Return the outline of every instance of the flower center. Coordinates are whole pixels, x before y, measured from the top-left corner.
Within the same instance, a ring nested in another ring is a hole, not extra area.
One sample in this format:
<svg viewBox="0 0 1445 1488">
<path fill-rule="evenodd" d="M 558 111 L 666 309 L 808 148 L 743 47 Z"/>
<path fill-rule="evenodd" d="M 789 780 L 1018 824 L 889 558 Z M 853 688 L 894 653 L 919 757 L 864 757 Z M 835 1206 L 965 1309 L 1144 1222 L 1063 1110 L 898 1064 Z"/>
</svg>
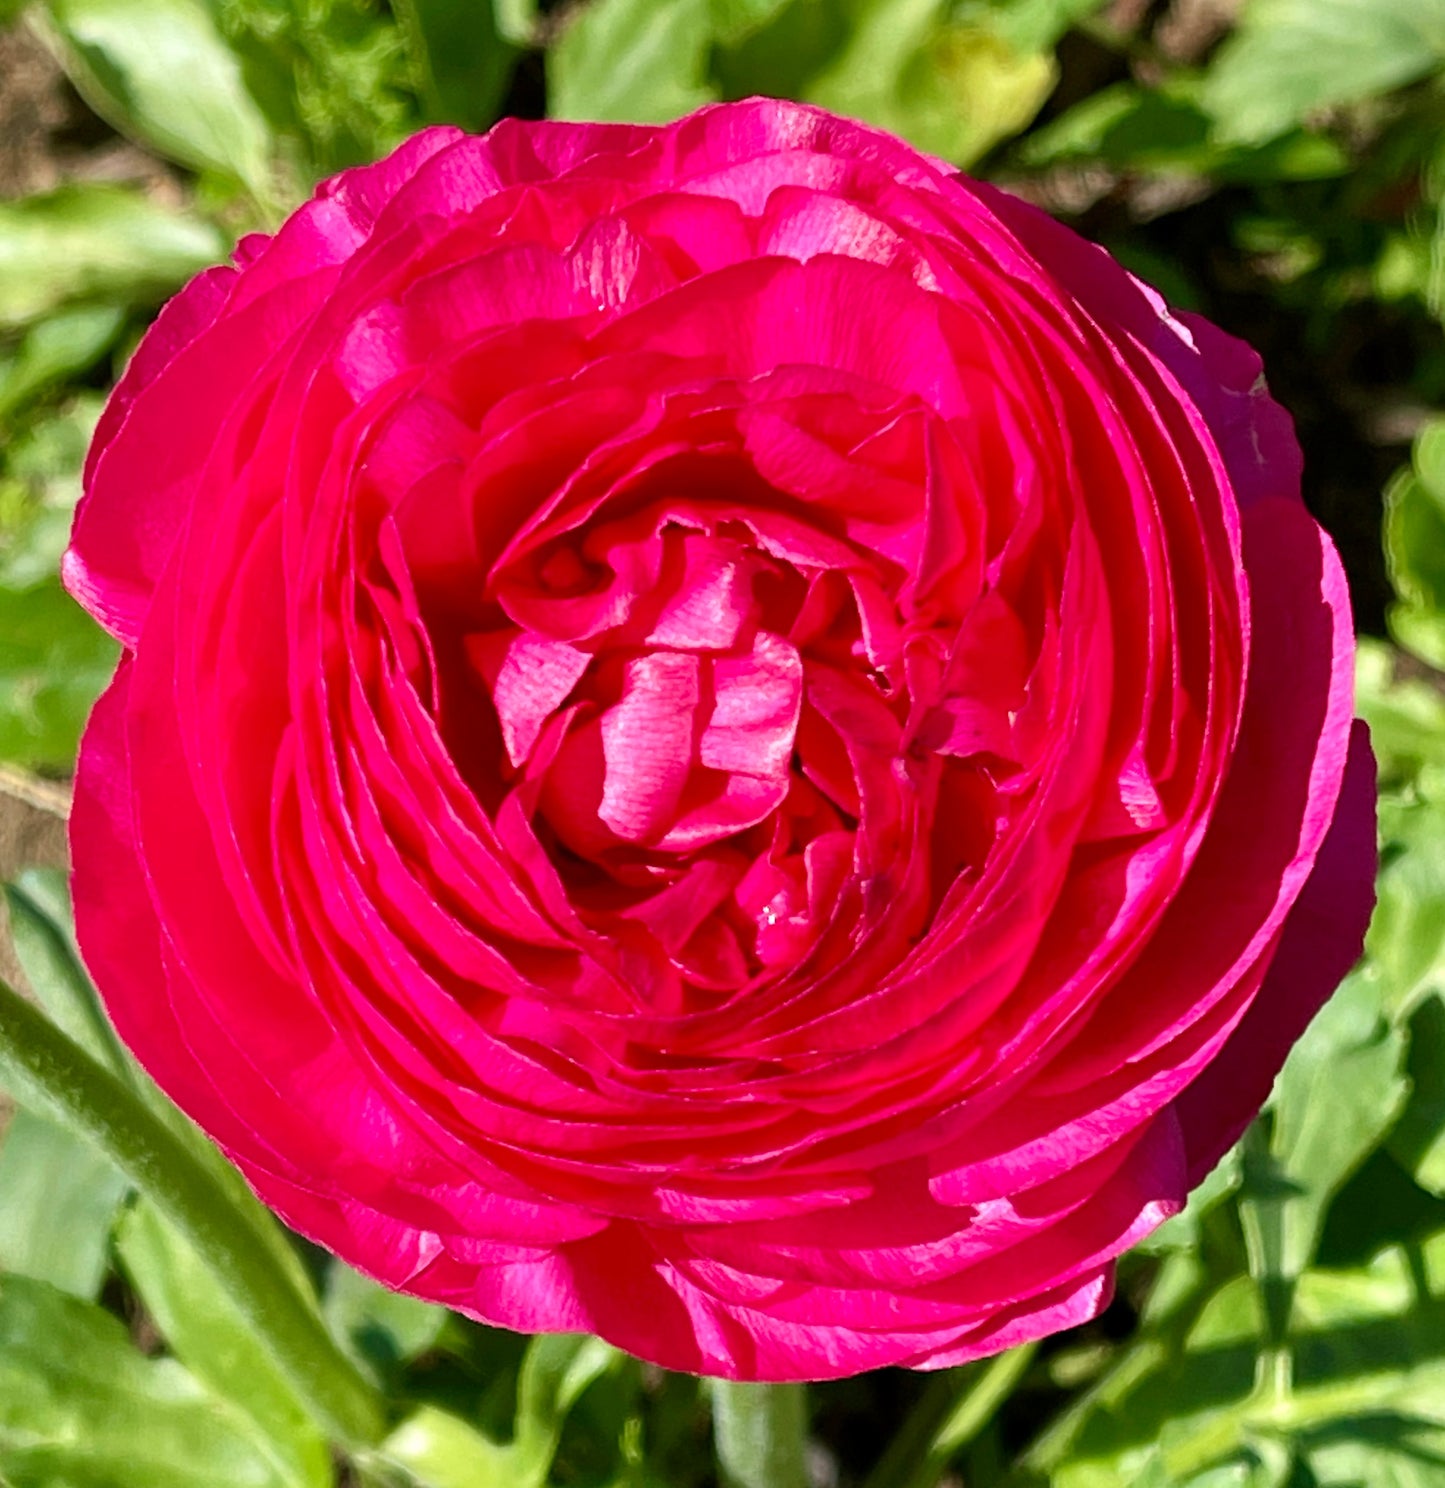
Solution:
<svg viewBox="0 0 1445 1488">
<path fill-rule="evenodd" d="M 446 502 L 410 503 L 398 528 L 438 669 L 438 722 L 457 766 L 494 820 L 510 800 L 540 849 L 534 858 L 583 921 L 616 944 L 619 923 L 637 926 L 628 964 L 646 963 L 647 998 L 684 1008 L 813 966 L 869 939 L 906 942 L 924 932 L 944 890 L 981 865 L 1009 810 L 997 787 L 1015 766 L 1009 751 L 1029 658 L 1008 625 L 1006 603 L 996 619 L 975 589 L 978 564 L 920 560 L 922 494 L 901 478 L 861 480 L 845 519 L 766 479 L 752 456 L 720 437 L 714 447 L 654 456 L 646 447 L 607 467 L 585 456 L 549 493 L 467 485 L 475 515 L 450 558 L 432 517 Z M 900 470 L 925 430 L 917 420 L 898 425 Z M 491 508 L 507 496 L 508 523 Z"/>
</svg>

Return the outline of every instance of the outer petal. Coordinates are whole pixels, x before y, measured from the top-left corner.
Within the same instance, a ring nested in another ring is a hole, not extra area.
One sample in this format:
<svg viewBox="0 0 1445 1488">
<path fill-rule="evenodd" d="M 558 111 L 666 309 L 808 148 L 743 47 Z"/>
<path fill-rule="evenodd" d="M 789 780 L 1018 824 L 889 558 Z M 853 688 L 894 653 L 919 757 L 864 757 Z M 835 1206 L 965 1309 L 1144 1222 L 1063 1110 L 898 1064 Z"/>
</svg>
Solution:
<svg viewBox="0 0 1445 1488">
<path fill-rule="evenodd" d="M 237 252 L 239 269 L 220 265 L 199 275 L 166 305 L 140 344 L 100 420 L 86 461 L 85 484 L 69 547 L 62 561 L 62 576 L 71 594 L 124 645 L 135 645 L 149 600 L 195 494 L 191 482 L 206 452 L 209 433 L 266 358 L 320 301 L 316 275 L 343 262 L 363 240 L 375 216 L 427 157 L 459 136 L 456 130 L 425 130 L 384 161 L 342 173 L 287 222 L 275 239 L 248 238 Z M 264 320 L 246 317 L 240 330 L 223 334 L 207 351 L 197 347 L 241 306 L 271 291 L 310 279 L 313 291 L 273 297 Z M 128 429 L 144 396 L 154 395 L 158 414 L 145 428 Z M 115 469 L 102 474 L 107 458 Z"/>
<path fill-rule="evenodd" d="M 1377 858 L 1375 824 L 1375 764 L 1364 722 L 1355 722 L 1351 736 L 1348 762 L 1333 821 L 1309 879 L 1293 908 L 1260 993 L 1217 1057 L 1177 1100 L 1189 1156 L 1189 1183 L 1198 1183 L 1237 1140 L 1262 1105 L 1291 1047 L 1361 954 L 1372 905 Z"/>
<path fill-rule="evenodd" d="M 1302 459 L 1289 414 L 1269 396 L 1259 356 L 1248 345 L 1195 314 L 1172 312 L 1160 294 L 1128 273 L 1101 248 L 1085 242 L 1038 209 L 992 187 L 971 182 L 970 189 L 978 193 L 1038 259 L 1093 315 L 1101 315 L 1159 358 L 1179 380 L 1207 421 L 1230 472 L 1238 500 L 1246 507 L 1267 496 L 1298 495 Z"/>
</svg>

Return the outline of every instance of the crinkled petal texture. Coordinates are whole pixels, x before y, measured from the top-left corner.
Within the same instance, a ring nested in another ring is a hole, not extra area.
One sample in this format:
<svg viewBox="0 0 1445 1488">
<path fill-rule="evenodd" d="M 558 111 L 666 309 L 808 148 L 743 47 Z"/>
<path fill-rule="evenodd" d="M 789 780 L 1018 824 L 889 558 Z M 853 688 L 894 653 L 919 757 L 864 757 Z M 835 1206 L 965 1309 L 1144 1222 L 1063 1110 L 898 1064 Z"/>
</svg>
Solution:
<svg viewBox="0 0 1445 1488">
<path fill-rule="evenodd" d="M 947 1366 L 1089 1318 L 1108 1300 L 1113 1258 L 1175 1210 L 1255 1111 L 1289 1045 L 1358 953 L 1372 892 L 1373 798 L 1368 745 L 1351 734 L 1351 622 L 1337 556 L 1298 498 L 1298 450 L 1248 348 L 1167 307 L 1102 253 L 1032 210 L 882 135 L 820 111 L 764 100 L 708 109 L 665 128 L 503 123 L 483 139 L 439 129 L 329 183 L 280 230 L 189 285 L 145 340 L 100 426 L 65 571 L 71 590 L 127 647 L 84 741 L 72 824 L 79 937 L 118 1027 L 150 1071 L 292 1225 L 387 1284 L 518 1330 L 588 1330 L 668 1367 L 746 1379 L 824 1378 L 882 1365 Z"/>
</svg>

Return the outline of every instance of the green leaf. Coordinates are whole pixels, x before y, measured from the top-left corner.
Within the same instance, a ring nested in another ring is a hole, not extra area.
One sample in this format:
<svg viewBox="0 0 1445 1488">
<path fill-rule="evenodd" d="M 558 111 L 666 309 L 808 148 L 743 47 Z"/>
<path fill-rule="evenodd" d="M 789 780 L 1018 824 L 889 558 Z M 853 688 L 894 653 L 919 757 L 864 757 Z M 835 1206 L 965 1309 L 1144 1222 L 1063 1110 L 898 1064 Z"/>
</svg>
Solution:
<svg viewBox="0 0 1445 1488">
<path fill-rule="evenodd" d="M 1410 1022 L 1410 1049 L 1408 1071 L 1412 1083 L 1411 1098 L 1399 1123 L 1391 1135 L 1390 1152 L 1408 1169 L 1421 1187 L 1441 1198 L 1445 1198 L 1445 1000 L 1438 994 L 1425 998 L 1415 1010 Z"/>
<path fill-rule="evenodd" d="M 1006 25 L 1007 9 L 975 8 L 958 18 L 949 0 L 592 0 L 566 29 L 548 59 L 551 110 L 557 117 L 657 121 L 673 118 L 711 99 L 767 94 L 815 103 L 900 134 L 922 148 L 966 164 L 1029 123 L 1052 88 L 1057 74 L 1050 53 L 1021 49 Z"/>
<path fill-rule="evenodd" d="M 332 1479 L 326 1443 L 270 1354 L 263 1335 L 258 1334 L 190 1244 L 145 1200 L 131 1207 L 118 1229 L 117 1250 L 122 1266 L 160 1332 L 182 1363 L 220 1398 L 233 1403 L 255 1425 L 258 1445 L 275 1464 L 276 1475 L 295 1488 L 326 1488 Z"/>
<path fill-rule="evenodd" d="M 1198 1250 L 1203 1241 L 1203 1222 L 1210 1213 L 1236 1192 L 1242 1180 L 1242 1167 L 1238 1148 L 1233 1148 L 1190 1194 L 1184 1209 L 1167 1221 L 1135 1248 L 1145 1254 L 1166 1254 L 1180 1250 Z"/>
<path fill-rule="evenodd" d="M 706 75 L 711 29 L 708 0 L 594 0 L 573 19 L 547 55 L 549 113 L 556 118 L 607 121 L 665 122 L 719 96 Z"/>
<path fill-rule="evenodd" d="M 56 578 L 20 591 L 0 587 L 0 759 L 27 767 L 68 768 L 73 764 L 81 730 L 93 704 L 113 673 L 118 649 L 65 592 Z"/>
<path fill-rule="evenodd" d="M 379 158 L 417 128 L 421 121 L 412 96 L 420 92 L 420 80 L 393 8 L 367 0 L 327 0 L 323 3 L 299 3 L 295 0 L 205 0 L 216 7 L 222 31 L 240 61 L 245 84 L 283 146 L 294 180 L 286 182 L 286 195 L 294 195 L 319 176 Z"/>
<path fill-rule="evenodd" d="M 1309 1457 L 1313 1475 L 1308 1483 L 1324 1488 L 1438 1488 L 1445 1479 L 1445 1432 L 1405 1419 L 1387 1421 L 1369 1420 L 1348 1423 L 1330 1439 L 1317 1444 Z"/>
<path fill-rule="evenodd" d="M 55 313 L 32 327 L 20 344 L 17 354 L 7 363 L 0 378 L 0 422 L 6 419 L 19 407 L 52 384 L 88 369 L 115 344 L 124 323 L 124 310 L 114 305 L 80 306 Z"/>
<path fill-rule="evenodd" d="M 1420 1186 L 1395 1154 L 1400 1131 L 1408 1117 L 1409 1106 L 1383 1146 L 1371 1155 L 1343 1187 L 1332 1204 L 1319 1247 L 1317 1268 L 1353 1268 L 1365 1264 L 1387 1244 L 1416 1246 L 1445 1228 L 1445 1202 Z"/>
<path fill-rule="evenodd" d="M 115 126 L 182 164 L 218 173 L 241 184 L 259 204 L 273 203 L 272 140 L 263 114 L 245 86 L 239 61 L 219 30 L 211 10 L 199 0 L 43 0 L 49 33 L 76 86 L 93 108 Z"/>
<path fill-rule="evenodd" d="M 1208 118 L 1193 100 L 1126 81 L 1092 93 L 1047 126 L 1030 135 L 1019 150 L 1019 159 L 1035 168 L 1066 161 L 1097 158 L 1110 165 L 1139 169 L 1177 167 L 1181 157 L 1192 162 L 1208 149 Z"/>
<path fill-rule="evenodd" d="M 1051 51 L 1072 27 L 1105 8 L 1108 0 L 976 0 L 956 8 L 961 20 L 985 22 L 1018 51 L 1042 53 Z"/>
<path fill-rule="evenodd" d="M 1257 143 L 1286 131 L 1314 110 L 1373 97 L 1432 73 L 1445 61 L 1445 0 L 1250 0 L 1239 31 L 1223 45 L 1206 79 L 1202 101 L 1215 122 L 1217 138 L 1226 143 Z"/>
<path fill-rule="evenodd" d="M 595 1338 L 579 1335 L 541 1335 L 528 1342 L 519 1376 L 512 1441 L 501 1443 L 445 1411 L 427 1405 L 409 1416 L 371 1457 L 379 1470 L 389 1466 L 406 1472 L 409 1481 L 425 1488 L 546 1488 L 566 1417 L 588 1386 L 609 1371 L 628 1366 L 627 1357 Z"/>
<path fill-rule="evenodd" d="M 1325 178 L 1344 174 L 1350 167 L 1350 157 L 1334 140 L 1296 130 L 1258 147 L 1222 148 L 1212 137 L 1212 120 L 1199 101 L 1199 86 L 1194 79 L 1175 77 L 1150 90 L 1130 81 L 1095 91 L 1047 126 L 1029 135 L 1018 150 L 1021 162 L 1034 169 L 1070 162 L 1101 162 L 1121 171 L 1166 174 L 1197 174 L 1221 181 L 1257 181 Z"/>
<path fill-rule="evenodd" d="M 223 1279 L 247 1323 L 268 1339 L 276 1362 L 315 1418 L 341 1441 L 364 1444 L 380 1437 L 381 1407 L 374 1391 L 332 1342 L 308 1300 L 285 1269 L 276 1264 L 245 1212 L 237 1209 L 212 1174 L 183 1141 L 127 1086 L 59 1032 L 39 1011 L 0 982 L 0 1076 L 22 1102 L 64 1124 L 98 1148 L 181 1230 L 216 1277 Z"/>
<path fill-rule="evenodd" d="M 104 1012 L 97 993 L 83 967 L 70 927 L 69 900 L 64 875 L 54 870 L 29 870 L 4 889 L 13 944 L 31 990 L 57 1027 L 85 1051 L 115 1073 L 130 1077 L 133 1065 Z"/>
<path fill-rule="evenodd" d="M 309 1313 L 320 1315 L 309 1277 L 273 1215 L 258 1202 L 243 1179 L 195 1125 L 167 1099 L 120 1042 L 82 965 L 71 927 L 68 891 L 63 873 L 30 869 L 5 890 L 15 948 L 35 997 L 61 1030 L 141 1099 L 228 1199 L 239 1227 L 249 1230 L 249 1241 L 288 1279 Z"/>
<path fill-rule="evenodd" d="M 1160 1349 L 1093 1413 L 1072 1442 L 1066 1459 L 1050 1465 L 1050 1482 L 1057 1488 L 1110 1488 L 1151 1471 L 1157 1457 L 1169 1485 L 1279 1481 L 1251 1475 L 1300 1460 L 1322 1482 L 1345 1483 L 1328 1472 L 1329 1453 L 1339 1441 L 1408 1440 L 1415 1431 L 1429 1436 L 1445 1426 L 1445 1308 L 1438 1296 L 1438 1278 L 1445 1255 L 1444 1234 L 1415 1262 L 1399 1247 L 1388 1247 L 1363 1268 L 1334 1272 L 1308 1271 L 1299 1279 L 1291 1332 L 1294 1366 L 1293 1382 L 1281 1398 L 1256 1388 L 1256 1351 L 1264 1321 L 1257 1295 L 1244 1277 L 1227 1284 L 1214 1295 L 1181 1350 Z"/>
<path fill-rule="evenodd" d="M 966 165 L 1029 123 L 1052 89 L 1057 73 L 1050 53 L 1022 49 L 992 9 L 965 11 L 961 20 L 944 0 L 794 0 L 739 44 L 719 50 L 713 60 L 714 73 L 730 98 L 760 92 L 796 98 L 852 115 L 908 138 L 914 145 Z"/>
<path fill-rule="evenodd" d="M 1400 1113 L 1409 1085 L 1403 1071 L 1404 1033 L 1384 1017 L 1378 979 L 1358 970 L 1348 978 L 1296 1045 L 1277 1080 L 1270 1107 L 1268 1139 L 1257 1126 L 1245 1148 L 1244 1196 L 1241 1205 L 1252 1274 L 1260 1285 L 1274 1338 L 1283 1337 L 1293 1284 L 1313 1259 L 1329 1202 L 1350 1175 L 1382 1141 Z"/>
<path fill-rule="evenodd" d="M 493 0 L 494 12 L 499 31 L 503 38 L 518 47 L 534 45 L 537 39 L 538 15 L 538 0 Z"/>
<path fill-rule="evenodd" d="M 0 1469 L 19 1488 L 292 1488 L 223 1407 L 176 1361 L 147 1359 L 134 1350 L 121 1324 L 106 1312 L 29 1278 L 0 1277 Z"/>
<path fill-rule="evenodd" d="M 519 1376 L 517 1412 L 513 1447 L 516 1455 L 517 1487 L 544 1485 L 560 1440 L 564 1420 L 582 1393 L 603 1374 L 627 1365 L 626 1356 L 593 1336 L 569 1334 L 536 1336 L 528 1345 Z"/>
<path fill-rule="evenodd" d="M 424 1488 L 522 1488 L 514 1474 L 514 1458 L 509 1447 L 495 1443 L 455 1416 L 430 1405 L 415 1411 L 393 1431 L 377 1454 L 384 1463 L 395 1465 L 405 1471 L 410 1482 Z"/>
<path fill-rule="evenodd" d="M 1363 636 L 1358 644 L 1356 672 L 1356 708 L 1370 726 L 1372 746 L 1380 763 L 1382 791 L 1414 779 L 1425 765 L 1445 766 L 1445 695 L 1421 678 L 1396 679 L 1396 652 L 1388 644 Z"/>
<path fill-rule="evenodd" d="M 1188 1247 L 1170 1251 L 1161 1280 L 1164 1303 L 1148 1300 L 1140 1333 L 1025 1457 L 1056 1488 L 1113 1488 L 1120 1483 L 1297 1485 L 1339 1481 L 1324 1475 L 1324 1446 L 1379 1431 L 1408 1434 L 1422 1416 L 1430 1430 L 1445 1423 L 1445 1231 L 1413 1246 L 1366 1244 L 1367 1265 L 1341 1270 L 1311 1268 L 1328 1203 L 1369 1155 L 1398 1172 L 1382 1151 L 1410 1083 L 1400 1067 L 1404 1032 L 1388 1018 L 1379 977 L 1368 967 L 1353 974 L 1300 1041 L 1280 1077 L 1267 1119 L 1255 1125 L 1245 1148 L 1241 1210 L 1252 1277 L 1229 1274 L 1237 1248 L 1228 1204 L 1205 1206 Z M 1389 1212 L 1380 1214 L 1376 1233 L 1399 1233 Z M 1200 1280 L 1222 1274 L 1226 1277 L 1198 1301 Z M 1431 1201 L 1420 1195 L 1419 1215 L 1438 1224 Z"/>
<path fill-rule="evenodd" d="M 105 399 L 89 390 L 72 395 L 59 409 L 25 420 L 13 434 L 0 440 L 0 589 L 23 591 L 55 579 L 73 521 L 74 508 L 80 496 L 82 467 Z"/>
<path fill-rule="evenodd" d="M 772 21 L 795 0 L 710 0 L 709 13 L 712 33 L 717 43 L 727 45 L 736 44 Z"/>
<path fill-rule="evenodd" d="M 222 257 L 227 243 L 217 228 L 190 216 L 162 208 L 135 191 L 115 186 L 74 185 L 0 204 L 0 330 L 19 327 L 43 317 L 68 301 L 90 297 L 138 305 L 158 302 L 198 270 Z"/>
<path fill-rule="evenodd" d="M 932 1488 L 944 1478 L 951 1462 L 987 1428 L 1029 1368 L 1037 1351 L 1036 1344 L 1024 1344 L 985 1360 L 940 1372 L 931 1378 L 921 1400 L 888 1445 L 866 1480 L 865 1488 Z M 722 1381 L 714 1381 L 715 1412 Z"/>
<path fill-rule="evenodd" d="M 1408 1012 L 1429 988 L 1445 985 L 1445 804 L 1416 795 L 1408 801 L 1388 803 L 1382 813 L 1382 827 L 1388 835 L 1386 859 L 1378 880 L 1378 901 L 1367 940 L 1372 972 L 1381 979 L 1383 1004 L 1395 1015 Z"/>
<path fill-rule="evenodd" d="M 1431 422 L 1415 440 L 1412 469 L 1400 472 L 1388 486 L 1385 497 L 1384 541 L 1389 574 L 1399 600 L 1387 615 L 1391 632 L 1401 646 L 1438 668 L 1445 668 L 1445 418 Z"/>
<path fill-rule="evenodd" d="M 94 1300 L 109 1268 L 110 1235 L 115 1216 L 129 1185 L 110 1163 L 64 1129 L 28 1111 L 19 1110 L 6 1128 L 0 1148 L 0 1274 L 16 1274 L 46 1282 L 81 1299 Z"/>
<path fill-rule="evenodd" d="M 429 118 L 473 129 L 483 129 L 494 121 L 519 51 L 502 33 L 493 0 L 392 0 L 401 21 Z M 522 15 L 509 18 L 513 27 L 526 21 Z"/>
<path fill-rule="evenodd" d="M 966 166 L 1029 124 L 1053 88 L 1058 74 L 1051 54 L 1018 52 L 1002 34 L 987 25 L 952 24 L 947 5 L 935 0 L 873 0 L 855 7 L 848 44 L 825 71 L 810 81 L 806 94 L 810 102 L 856 116 L 905 137 L 919 147 Z"/>
<path fill-rule="evenodd" d="M 435 1345 L 448 1319 L 446 1309 L 393 1292 L 335 1259 L 327 1271 L 323 1311 L 333 1337 L 355 1357 L 383 1377 Z"/>
</svg>

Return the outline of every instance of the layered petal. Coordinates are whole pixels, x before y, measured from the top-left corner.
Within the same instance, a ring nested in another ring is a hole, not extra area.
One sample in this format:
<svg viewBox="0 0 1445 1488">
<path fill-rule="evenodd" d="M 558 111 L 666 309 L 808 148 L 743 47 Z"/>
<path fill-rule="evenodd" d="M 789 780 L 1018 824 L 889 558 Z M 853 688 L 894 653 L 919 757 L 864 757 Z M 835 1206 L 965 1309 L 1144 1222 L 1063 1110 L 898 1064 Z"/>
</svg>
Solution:
<svg viewBox="0 0 1445 1488">
<path fill-rule="evenodd" d="M 64 575 L 73 592 L 127 649 L 83 743 L 72 823 L 79 941 L 123 1038 L 289 1223 L 388 1284 L 506 1327 L 592 1331 L 665 1366 L 758 1380 L 833 1377 L 887 1364 L 942 1368 L 1089 1318 L 1108 1300 L 1114 1257 L 1172 1213 L 1255 1111 L 1292 1040 L 1356 955 L 1371 899 L 1373 799 L 1367 743 L 1351 730 L 1349 601 L 1332 547 L 1298 501 L 1298 448 L 1248 349 L 1165 303 L 1101 252 L 1030 209 L 879 133 L 812 108 L 754 99 L 655 128 L 506 122 L 483 138 L 428 130 L 381 163 L 330 181 L 270 239 L 251 238 L 162 312 L 100 422 Z"/>
</svg>

